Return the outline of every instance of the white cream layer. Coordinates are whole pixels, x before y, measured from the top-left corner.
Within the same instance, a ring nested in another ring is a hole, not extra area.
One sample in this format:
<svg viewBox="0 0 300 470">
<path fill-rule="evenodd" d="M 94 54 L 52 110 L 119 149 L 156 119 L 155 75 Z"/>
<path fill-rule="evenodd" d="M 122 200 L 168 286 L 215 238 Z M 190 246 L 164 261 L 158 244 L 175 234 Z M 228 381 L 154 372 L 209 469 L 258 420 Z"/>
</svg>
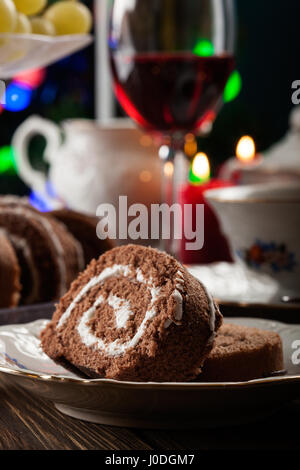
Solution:
<svg viewBox="0 0 300 470">
<path fill-rule="evenodd" d="M 175 306 L 174 317 L 173 319 L 169 318 L 165 321 L 164 327 L 167 328 L 173 323 L 177 324 L 177 326 L 181 322 L 183 314 L 183 300 L 182 293 L 185 290 L 184 283 L 183 273 L 182 272 L 178 270 L 176 274 L 175 283 L 175 288 L 172 295 L 175 301 Z"/>
<path fill-rule="evenodd" d="M 84 312 L 77 327 L 77 329 L 83 343 L 88 347 L 93 346 L 103 351 L 108 355 L 113 356 L 117 356 L 123 354 L 129 349 L 136 346 L 143 335 L 148 321 L 157 315 L 157 310 L 154 305 L 160 294 L 160 289 L 155 287 L 152 279 L 146 280 L 141 271 L 137 268 L 135 279 L 139 282 L 146 285 L 149 290 L 151 295 L 151 299 L 149 307 L 146 312 L 143 320 L 134 336 L 128 341 L 123 343 L 118 339 L 110 343 L 107 343 L 95 336 L 92 332 L 88 324 L 97 308 L 104 300 L 103 296 L 99 296 L 91 308 Z M 92 278 L 77 295 L 68 308 L 61 317 L 57 326 L 59 329 L 65 322 L 71 314 L 74 308 L 91 288 L 103 282 L 109 278 L 122 275 L 126 277 L 132 275 L 128 266 L 120 265 L 116 265 L 106 268 L 97 276 Z M 116 320 L 117 328 L 125 327 L 128 319 L 133 313 L 130 307 L 130 303 L 115 296 L 108 296 L 108 304 L 114 309 Z"/>
<path fill-rule="evenodd" d="M 146 279 L 139 268 L 134 272 L 126 265 L 115 264 L 111 267 L 105 268 L 99 275 L 92 278 L 89 281 L 76 296 L 62 316 L 57 325 L 57 329 L 61 328 L 70 316 L 75 307 L 89 291 L 92 288 L 110 278 L 119 276 L 130 277 L 134 280 L 145 285 L 149 290 L 151 297 L 150 304 L 146 312 L 143 320 L 135 334 L 131 339 L 124 343 L 117 339 L 109 343 L 105 342 L 94 334 L 88 324 L 91 320 L 98 306 L 105 301 L 114 309 L 116 328 L 125 328 L 128 320 L 133 313 L 130 302 L 110 293 L 106 301 L 101 294 L 89 309 L 83 313 L 77 326 L 77 330 L 83 343 L 88 347 L 93 347 L 105 352 L 109 356 L 118 356 L 124 354 L 127 350 L 136 346 L 142 337 L 146 328 L 147 322 L 155 317 L 158 313 L 155 303 L 160 295 L 161 289 L 154 285 L 153 278 Z M 168 328 L 172 323 L 179 324 L 182 319 L 183 313 L 183 302 L 182 291 L 184 291 L 184 280 L 182 271 L 178 271 L 176 275 L 175 284 L 175 288 L 172 295 L 175 300 L 174 318 L 165 320 L 164 328 Z M 210 328 L 212 332 L 211 341 L 215 333 L 215 307 L 214 302 L 211 296 L 204 286 L 203 287 L 207 296 L 210 312 Z"/>
<path fill-rule="evenodd" d="M 215 322 L 216 324 L 216 310 L 213 298 L 207 289 L 204 284 L 201 283 L 202 286 L 206 294 L 208 302 L 210 313 L 210 329 L 213 335 L 214 335 L 216 327 Z"/>
<path fill-rule="evenodd" d="M 77 329 L 83 343 L 89 347 L 93 346 L 111 356 L 117 356 L 123 354 L 129 349 L 136 346 L 143 335 L 148 321 L 154 318 L 158 313 L 155 303 L 159 297 L 161 292 L 160 288 L 154 286 L 153 278 L 146 279 L 139 268 L 135 271 L 135 277 L 128 266 L 115 264 L 111 267 L 105 268 L 99 275 L 92 278 L 82 289 L 75 298 L 61 317 L 56 328 L 61 328 L 67 320 L 75 307 L 89 290 L 93 287 L 112 277 L 120 276 L 131 277 L 135 280 L 145 285 L 149 290 L 151 297 L 150 304 L 146 312 L 143 320 L 135 334 L 131 339 L 124 343 L 118 339 L 110 343 L 107 343 L 95 336 L 88 325 L 94 314 L 97 308 L 105 300 L 101 294 L 94 303 L 82 316 L 78 324 Z M 133 313 L 130 303 L 126 300 L 110 294 L 106 300 L 110 306 L 114 309 L 116 324 L 117 328 L 126 328 L 127 321 Z M 176 321 L 182 320 L 182 296 L 176 288 L 173 293 L 176 303 L 176 308 L 174 313 L 174 317 Z M 170 326 L 165 324 L 165 327 Z"/>
</svg>

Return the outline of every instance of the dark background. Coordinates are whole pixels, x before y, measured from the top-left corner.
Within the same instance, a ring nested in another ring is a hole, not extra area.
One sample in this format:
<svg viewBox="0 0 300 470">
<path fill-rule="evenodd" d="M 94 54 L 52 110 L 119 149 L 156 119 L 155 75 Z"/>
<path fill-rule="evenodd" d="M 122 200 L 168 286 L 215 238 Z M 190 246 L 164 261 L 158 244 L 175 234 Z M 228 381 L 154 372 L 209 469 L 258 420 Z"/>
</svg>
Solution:
<svg viewBox="0 0 300 470">
<path fill-rule="evenodd" d="M 242 76 L 242 90 L 237 98 L 224 106 L 217 119 L 212 132 L 209 136 L 200 140 L 199 145 L 201 149 L 207 152 L 215 166 L 233 154 L 238 140 L 243 134 L 250 134 L 255 139 L 258 151 L 263 151 L 283 136 L 288 128 L 288 117 L 292 107 L 291 96 L 291 85 L 293 81 L 300 78 L 299 53 L 299 30 L 300 4 L 299 0 L 255 0 L 251 2 L 243 0 L 236 0 L 238 19 L 238 37 L 236 55 L 237 68 Z M 94 77 L 94 45 L 48 68 L 45 81 L 34 93 L 31 105 L 22 112 L 3 111 L 0 115 L 0 148 L 9 144 L 14 131 L 22 121 L 32 114 L 38 114 L 58 122 L 67 118 L 82 117 L 95 118 L 94 93 L 95 88 Z M 25 194 L 30 191 L 11 170 L 0 175 L 0 193 L 12 193 Z M 44 165 L 41 159 L 44 143 L 37 137 L 32 143 L 31 153 L 36 165 Z M 86 4 L 93 8 L 93 0 L 85 0 Z"/>
</svg>

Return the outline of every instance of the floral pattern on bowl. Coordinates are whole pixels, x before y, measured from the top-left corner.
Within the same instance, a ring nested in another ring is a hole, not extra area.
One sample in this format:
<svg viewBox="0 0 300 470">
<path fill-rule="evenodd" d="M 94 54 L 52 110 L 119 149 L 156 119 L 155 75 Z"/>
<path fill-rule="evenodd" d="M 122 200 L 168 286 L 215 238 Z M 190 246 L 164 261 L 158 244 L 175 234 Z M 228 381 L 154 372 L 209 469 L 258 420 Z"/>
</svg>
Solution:
<svg viewBox="0 0 300 470">
<path fill-rule="evenodd" d="M 295 253 L 289 252 L 287 247 L 284 243 L 278 244 L 273 241 L 269 242 L 265 242 L 257 238 L 256 241 L 247 249 L 237 251 L 237 253 L 247 264 L 249 266 L 257 269 L 263 266 L 266 267 L 270 267 L 273 272 L 287 271 L 292 272 L 297 265 Z"/>
</svg>

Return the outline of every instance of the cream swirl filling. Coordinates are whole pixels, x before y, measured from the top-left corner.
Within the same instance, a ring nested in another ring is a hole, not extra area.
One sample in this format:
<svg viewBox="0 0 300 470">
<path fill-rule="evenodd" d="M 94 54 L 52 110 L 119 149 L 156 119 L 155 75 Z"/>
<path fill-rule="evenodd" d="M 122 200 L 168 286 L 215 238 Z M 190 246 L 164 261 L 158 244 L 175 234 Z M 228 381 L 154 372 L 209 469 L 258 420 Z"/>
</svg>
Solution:
<svg viewBox="0 0 300 470">
<path fill-rule="evenodd" d="M 77 326 L 77 330 L 83 343 L 88 347 L 93 347 L 105 352 L 108 356 L 118 356 L 124 354 L 127 350 L 136 346 L 142 337 L 146 328 L 148 321 L 157 316 L 158 310 L 156 302 L 161 294 L 161 288 L 155 286 L 152 277 L 146 279 L 139 267 L 134 273 L 128 266 L 116 264 L 111 267 L 105 268 L 99 275 L 92 278 L 89 281 L 79 292 L 61 317 L 57 325 L 58 329 L 62 327 L 72 313 L 75 307 L 92 288 L 112 277 L 121 276 L 130 277 L 134 280 L 146 286 L 150 293 L 151 299 L 145 315 L 134 336 L 126 342 L 122 342 L 118 339 L 108 343 L 97 337 L 91 330 L 88 324 L 92 318 L 98 306 L 105 301 L 113 308 L 115 316 L 115 320 L 117 328 L 125 328 L 128 320 L 133 313 L 130 303 L 126 300 L 110 294 L 106 300 L 100 294 L 92 306 L 86 311 L 82 315 Z M 174 288 L 173 295 L 176 300 L 176 307 L 174 313 L 174 319 L 179 321 L 182 317 L 182 296 L 178 290 Z"/>
</svg>

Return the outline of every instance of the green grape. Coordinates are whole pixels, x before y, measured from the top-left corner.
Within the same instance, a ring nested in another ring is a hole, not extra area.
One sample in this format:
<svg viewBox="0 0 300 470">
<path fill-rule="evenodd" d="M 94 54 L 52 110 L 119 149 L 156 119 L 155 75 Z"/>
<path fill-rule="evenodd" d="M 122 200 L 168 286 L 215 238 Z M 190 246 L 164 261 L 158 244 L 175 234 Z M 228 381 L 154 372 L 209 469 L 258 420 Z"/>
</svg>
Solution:
<svg viewBox="0 0 300 470">
<path fill-rule="evenodd" d="M 54 24 L 56 31 L 56 35 L 80 34 L 84 34 L 89 32 L 91 28 L 92 24 L 92 16 L 90 11 L 85 5 L 76 2 L 72 2 L 69 0 L 64 1 L 58 2 L 49 7 L 44 14 L 44 17 L 49 20 Z"/>
<path fill-rule="evenodd" d="M 17 19 L 17 12 L 14 4 L 12 0 L 0 0 L 0 33 L 8 33 L 13 31 L 15 27 Z"/>
<path fill-rule="evenodd" d="M 42 10 L 44 9 L 47 4 L 47 0 L 14 0 L 15 5 L 18 11 L 26 15 L 33 15 L 38 13 Z"/>
<path fill-rule="evenodd" d="M 26 15 L 25 15 L 21 13 L 17 13 L 17 22 L 14 31 L 14 33 L 26 34 L 30 34 L 32 31 L 31 25 L 29 20 Z"/>
<path fill-rule="evenodd" d="M 52 22 L 46 19 L 46 18 L 39 17 L 35 17 L 30 19 L 32 29 L 32 33 L 37 34 L 53 36 L 56 34 L 55 28 Z"/>
</svg>

